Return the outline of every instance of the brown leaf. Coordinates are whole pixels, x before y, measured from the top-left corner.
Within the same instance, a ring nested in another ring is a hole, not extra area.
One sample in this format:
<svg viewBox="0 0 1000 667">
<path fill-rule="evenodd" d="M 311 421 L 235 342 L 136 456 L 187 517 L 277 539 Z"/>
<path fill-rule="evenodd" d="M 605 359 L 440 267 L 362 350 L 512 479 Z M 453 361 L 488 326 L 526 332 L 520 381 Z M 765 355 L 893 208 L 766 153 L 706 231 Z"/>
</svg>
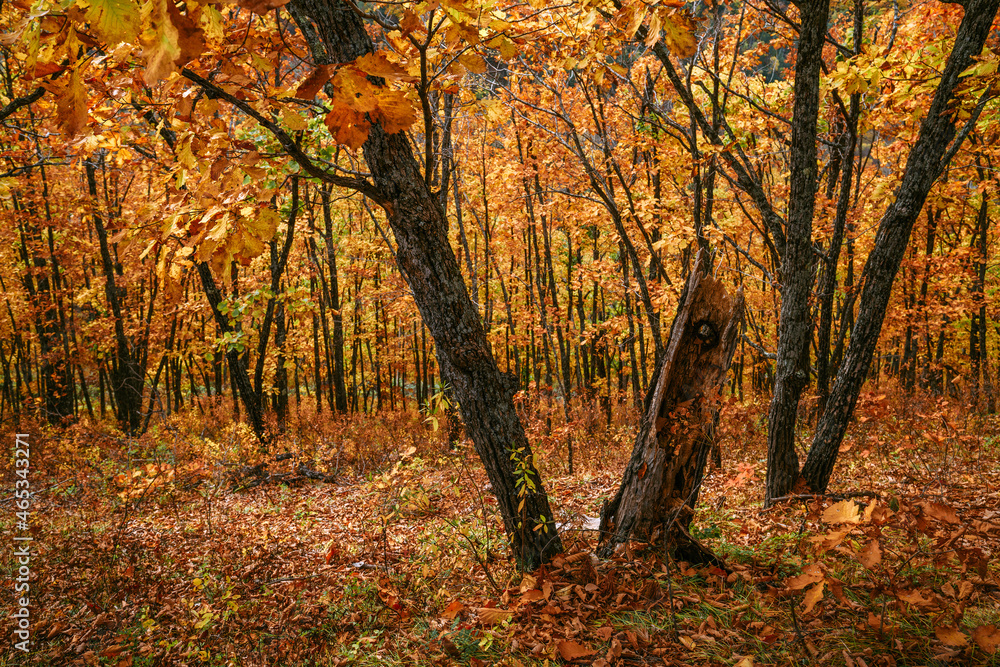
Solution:
<svg viewBox="0 0 1000 667">
<path fill-rule="evenodd" d="M 512 611 L 489 607 L 484 607 L 476 610 L 479 618 L 483 624 L 492 625 L 502 622 L 511 617 L 513 613 Z"/>
<path fill-rule="evenodd" d="M 953 508 L 942 503 L 926 502 L 918 503 L 924 513 L 931 517 L 944 522 L 956 524 L 960 523 L 960 519 Z"/>
<path fill-rule="evenodd" d="M 81 80 L 79 70 L 74 68 L 64 86 L 60 88 L 57 99 L 58 122 L 68 137 L 72 138 L 86 126 L 88 108 L 86 91 Z"/>
<path fill-rule="evenodd" d="M 878 540 L 872 539 L 865 546 L 857 555 L 859 562 L 867 569 L 872 569 L 876 567 L 880 564 L 882 556 L 880 546 Z"/>
<path fill-rule="evenodd" d="M 976 628 L 972 631 L 972 638 L 980 648 L 990 654 L 995 654 L 1000 646 L 1000 630 L 996 626 L 992 625 L 983 625 Z"/>
<path fill-rule="evenodd" d="M 559 653 L 563 660 L 568 662 L 580 658 L 593 655 L 595 651 L 575 642 L 567 640 L 558 642 L 557 647 Z"/>
<path fill-rule="evenodd" d="M 955 627 L 949 626 L 939 626 L 935 628 L 935 634 L 940 641 L 946 645 L 956 647 L 965 646 L 968 642 L 968 636 Z"/>
<path fill-rule="evenodd" d="M 931 593 L 927 593 L 917 590 L 906 590 L 896 593 L 899 600 L 918 607 L 930 607 L 936 604 L 935 596 Z"/>
</svg>

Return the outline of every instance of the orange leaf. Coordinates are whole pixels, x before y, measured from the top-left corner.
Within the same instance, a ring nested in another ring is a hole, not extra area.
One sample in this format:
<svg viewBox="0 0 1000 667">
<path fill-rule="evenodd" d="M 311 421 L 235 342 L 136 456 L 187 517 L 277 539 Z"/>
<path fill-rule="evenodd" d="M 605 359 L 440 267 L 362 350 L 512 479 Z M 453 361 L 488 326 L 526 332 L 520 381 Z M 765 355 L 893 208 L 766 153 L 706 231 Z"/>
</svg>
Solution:
<svg viewBox="0 0 1000 667">
<path fill-rule="evenodd" d="M 919 504 L 925 514 L 935 519 L 949 523 L 957 524 L 961 521 L 953 508 L 947 505 L 941 503 L 927 502 Z"/>
<path fill-rule="evenodd" d="M 803 568 L 803 574 L 786 579 L 786 590 L 800 590 L 811 584 L 814 584 L 824 579 L 824 573 L 817 563 L 812 563 Z"/>
<path fill-rule="evenodd" d="M 510 618 L 513 613 L 512 611 L 488 607 L 485 607 L 477 609 L 477 614 L 480 620 L 483 624 L 492 625 L 502 622 Z"/>
<path fill-rule="evenodd" d="M 824 581 L 819 581 L 808 590 L 804 599 L 804 613 L 808 614 L 823 597 L 824 585 Z"/>
<path fill-rule="evenodd" d="M 262 15 L 266 14 L 273 10 L 283 6 L 289 2 L 289 0 L 239 0 L 239 5 L 257 14 Z"/>
<path fill-rule="evenodd" d="M 402 91 L 394 90 L 383 90 L 378 97 L 378 107 L 372 116 L 380 122 L 387 134 L 394 134 L 410 128 L 417 121 L 417 114 L 411 103 Z"/>
<path fill-rule="evenodd" d="M 79 70 L 74 68 L 64 86 L 60 87 L 57 102 L 58 121 L 60 126 L 66 133 L 68 137 L 72 137 L 79 133 L 86 125 L 88 108 L 86 91 L 81 80 Z"/>
<path fill-rule="evenodd" d="M 315 97 L 324 84 L 328 82 L 333 73 L 333 69 L 329 66 L 325 66 L 316 67 L 299 85 L 294 96 L 300 99 L 311 99 Z"/>
<path fill-rule="evenodd" d="M 593 655 L 595 651 L 575 642 L 567 640 L 558 642 L 557 647 L 559 653 L 563 660 L 568 662 L 580 658 Z"/>
<path fill-rule="evenodd" d="M 337 106 L 325 117 L 325 123 L 339 144 L 343 144 L 354 150 L 361 148 L 368 136 L 370 125 L 363 114 L 342 106 Z"/>
<path fill-rule="evenodd" d="M 380 52 L 365 55 L 357 59 L 354 63 L 358 70 L 366 74 L 387 79 L 391 79 L 403 81 L 418 81 L 419 77 L 411 75 L 400 65 L 389 60 L 384 53 Z M 460 62 L 463 57 L 459 57 Z"/>
<path fill-rule="evenodd" d="M 941 642 L 949 646 L 953 646 L 957 647 L 964 646 L 968 643 L 968 636 L 955 627 L 947 626 L 939 626 L 935 628 L 935 634 Z"/>
<path fill-rule="evenodd" d="M 458 600 L 451 602 L 442 614 L 442 618 L 450 620 L 454 619 L 460 613 L 465 609 L 465 605 Z"/>
</svg>

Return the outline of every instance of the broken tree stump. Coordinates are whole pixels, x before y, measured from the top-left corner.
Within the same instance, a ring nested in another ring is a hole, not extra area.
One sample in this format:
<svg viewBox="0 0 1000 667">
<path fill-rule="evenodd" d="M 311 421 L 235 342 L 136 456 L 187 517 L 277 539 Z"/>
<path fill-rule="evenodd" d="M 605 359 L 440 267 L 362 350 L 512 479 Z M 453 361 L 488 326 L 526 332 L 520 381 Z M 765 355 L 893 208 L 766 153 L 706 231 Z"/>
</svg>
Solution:
<svg viewBox="0 0 1000 667">
<path fill-rule="evenodd" d="M 652 543 L 662 539 L 686 560 L 717 561 L 715 557 L 690 536 L 688 531 L 717 421 L 720 394 L 742 324 L 744 306 L 742 291 L 731 297 L 721 282 L 707 274 L 707 259 L 700 252 L 679 303 L 667 349 L 656 371 L 646 402 L 646 409 L 634 447 L 617 493 L 602 511 L 599 556 L 610 557 L 618 546 L 631 538 Z"/>
</svg>

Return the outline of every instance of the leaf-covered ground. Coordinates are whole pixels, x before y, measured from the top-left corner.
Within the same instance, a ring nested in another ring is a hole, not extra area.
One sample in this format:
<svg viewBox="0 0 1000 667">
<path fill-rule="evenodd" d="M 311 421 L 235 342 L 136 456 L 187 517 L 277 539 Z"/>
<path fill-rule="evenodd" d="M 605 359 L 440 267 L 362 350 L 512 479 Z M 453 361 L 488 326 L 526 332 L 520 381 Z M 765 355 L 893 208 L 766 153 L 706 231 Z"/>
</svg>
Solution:
<svg viewBox="0 0 1000 667">
<path fill-rule="evenodd" d="M 720 424 L 724 467 L 709 472 L 692 531 L 726 560 L 729 569 L 691 566 L 635 544 L 608 562 L 592 557 L 596 536 L 588 521 L 612 493 L 631 448 L 631 418 L 617 415 L 611 427 L 583 417 L 570 426 L 543 415 L 529 423 L 568 551 L 548 567 L 524 577 L 513 570 L 482 470 L 468 446 L 449 451 L 442 435 L 416 416 L 398 415 L 331 423 L 305 415 L 282 444 L 293 456 L 278 463 L 256 451 L 249 433 L 227 422 L 224 411 L 167 420 L 135 443 L 88 426 L 59 431 L 21 425 L 32 434 L 32 643 L 29 655 L 4 646 L 3 664 L 65 665 L 557 665 L 758 665 L 815 664 L 866 667 L 905 665 L 1000 664 L 1000 593 L 996 555 L 1000 539 L 1000 442 L 997 419 L 968 416 L 959 405 L 931 399 L 901 401 L 866 395 L 845 443 L 829 498 L 795 497 L 769 510 L 761 509 L 766 406 L 728 404 Z M 336 477 L 335 484 L 311 480 L 298 473 L 300 464 Z M 11 549 L 4 549 L 4 590 L 13 590 Z M 565 463 L 568 437 L 575 443 L 576 471 L 569 475 Z M 241 465 L 269 461 L 261 475 L 248 475 Z M 1 524 L 9 540 L 15 531 L 12 507 Z M 14 467 L 6 460 L 5 478 L 13 488 Z"/>
</svg>

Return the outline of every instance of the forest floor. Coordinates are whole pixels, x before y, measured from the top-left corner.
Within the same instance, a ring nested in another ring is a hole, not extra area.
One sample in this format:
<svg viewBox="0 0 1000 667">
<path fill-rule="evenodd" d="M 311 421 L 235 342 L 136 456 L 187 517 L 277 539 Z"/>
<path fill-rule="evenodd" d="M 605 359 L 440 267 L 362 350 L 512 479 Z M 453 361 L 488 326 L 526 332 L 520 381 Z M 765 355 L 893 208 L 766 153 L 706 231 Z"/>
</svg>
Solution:
<svg viewBox="0 0 1000 667">
<path fill-rule="evenodd" d="M 511 566 L 491 494 L 470 446 L 448 451 L 442 434 L 413 414 L 348 420 L 301 419 L 282 443 L 294 456 L 279 463 L 258 453 L 248 432 L 228 420 L 223 408 L 166 419 L 137 441 L 125 441 L 108 428 L 80 425 L 58 431 L 21 424 L 31 443 L 31 642 L 28 654 L 13 649 L 9 631 L 0 664 L 81 665 L 735 665 L 819 664 L 876 667 L 903 665 L 1000 664 L 1000 580 L 996 555 L 1000 541 L 1000 422 L 969 415 L 963 405 L 934 399 L 895 401 L 873 393 L 863 397 L 835 473 L 829 498 L 799 497 L 762 510 L 766 404 L 726 404 L 719 429 L 725 464 L 707 475 L 691 531 L 726 561 L 729 570 L 664 560 L 663 554 L 635 548 L 604 562 L 592 556 L 597 533 L 585 528 L 615 488 L 631 449 L 630 417 L 594 435 L 536 418 L 529 425 L 566 547 L 565 554 L 535 574 L 520 576 Z M 273 482 L 236 490 L 232 480 L 239 465 L 268 460 Z M 14 550 L 3 548 L 4 617 L 12 614 Z M 301 460 L 336 477 L 334 484 L 304 479 L 294 471 Z M 17 534 L 11 505 L 0 523 L 7 540 Z M 565 468 L 567 437 L 576 442 L 574 475 Z M 14 488 L 15 468 L 5 459 L 5 487 Z"/>
</svg>

